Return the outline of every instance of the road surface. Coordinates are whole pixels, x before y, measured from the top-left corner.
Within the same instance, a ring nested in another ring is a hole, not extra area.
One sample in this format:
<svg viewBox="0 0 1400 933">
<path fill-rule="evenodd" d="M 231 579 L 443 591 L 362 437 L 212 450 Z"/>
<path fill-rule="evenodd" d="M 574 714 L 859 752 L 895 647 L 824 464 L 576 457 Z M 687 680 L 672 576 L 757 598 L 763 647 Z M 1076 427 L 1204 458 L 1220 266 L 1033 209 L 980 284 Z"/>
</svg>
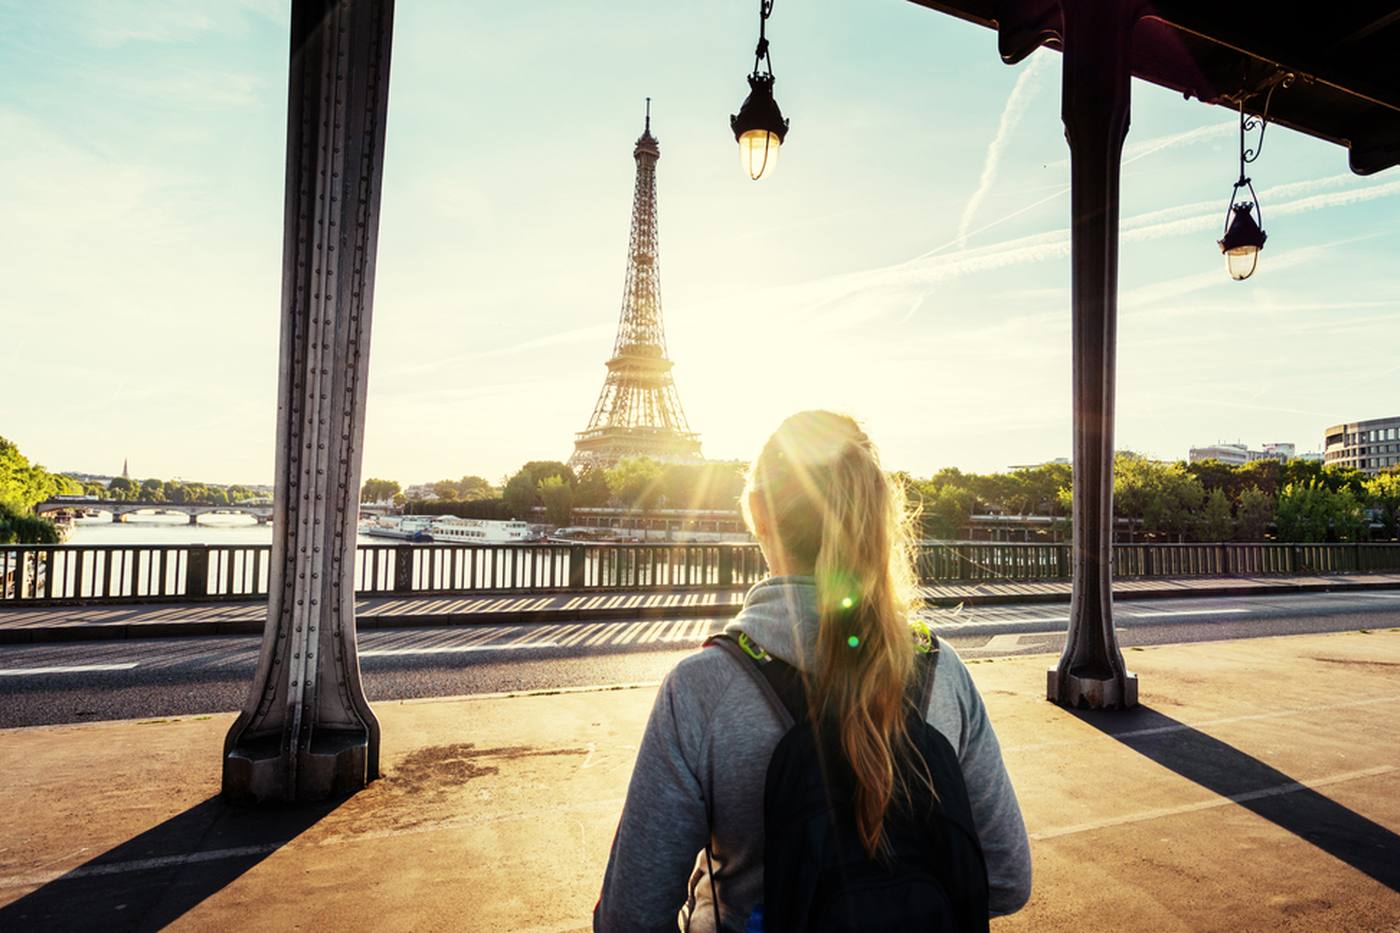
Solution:
<svg viewBox="0 0 1400 933">
<path fill-rule="evenodd" d="M 475 625 L 364 631 L 359 638 L 366 691 L 372 701 L 654 682 L 727 620 L 678 620 Z M 0 727 L 193 715 L 234 710 L 242 706 L 255 663 L 259 640 L 254 635 L 0 646 Z M 1114 613 L 1122 647 L 1320 632 L 1400 627 L 1400 591 L 1369 591 L 1121 602 Z M 1063 645 L 1067 605 L 982 606 L 930 613 L 935 629 L 966 658 L 1060 651 Z"/>
</svg>

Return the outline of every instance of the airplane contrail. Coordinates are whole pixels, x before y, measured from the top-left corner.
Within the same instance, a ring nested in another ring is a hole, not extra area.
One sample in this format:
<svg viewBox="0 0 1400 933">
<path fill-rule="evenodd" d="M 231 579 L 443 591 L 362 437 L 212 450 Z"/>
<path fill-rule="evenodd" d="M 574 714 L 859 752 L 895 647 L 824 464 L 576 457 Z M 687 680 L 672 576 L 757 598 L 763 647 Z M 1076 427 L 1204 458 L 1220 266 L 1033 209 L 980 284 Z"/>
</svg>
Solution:
<svg viewBox="0 0 1400 933">
<path fill-rule="evenodd" d="M 1070 230 L 1066 227 L 935 257 L 924 256 L 887 266 L 816 280 L 792 287 L 793 298 L 810 297 L 809 309 L 836 302 L 860 292 L 916 288 L 959 276 L 1070 255 Z M 1286 216 L 1400 194 L 1400 181 L 1367 184 L 1338 191 L 1328 191 L 1352 176 L 1340 175 L 1281 185 L 1260 192 L 1271 216 Z M 1138 242 L 1212 229 L 1222 224 L 1222 213 L 1216 203 L 1203 201 L 1127 217 L 1120 226 L 1121 242 Z M 1290 194 L 1294 200 L 1279 200 Z"/>
<path fill-rule="evenodd" d="M 979 183 L 966 204 L 959 225 L 957 242 L 960 246 L 966 241 L 974 218 L 983 201 L 995 182 L 1002 155 L 1015 128 L 1022 118 L 1039 87 L 1035 79 L 1051 55 L 1043 51 L 1031 55 L 1026 67 L 1020 72 L 1004 106 L 996 132 L 988 147 Z"/>
</svg>

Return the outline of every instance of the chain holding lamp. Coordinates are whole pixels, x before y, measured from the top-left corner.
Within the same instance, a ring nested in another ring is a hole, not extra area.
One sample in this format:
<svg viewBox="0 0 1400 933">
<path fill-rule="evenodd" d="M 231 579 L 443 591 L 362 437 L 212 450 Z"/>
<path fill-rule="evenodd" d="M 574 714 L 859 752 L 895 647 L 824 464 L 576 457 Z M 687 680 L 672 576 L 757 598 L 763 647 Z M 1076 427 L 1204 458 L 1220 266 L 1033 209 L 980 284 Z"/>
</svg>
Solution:
<svg viewBox="0 0 1400 933">
<path fill-rule="evenodd" d="M 1281 86 L 1288 87 L 1293 81 L 1293 74 L 1278 75 L 1270 89 L 1262 115 L 1256 118 L 1246 115 L 1245 106 L 1246 94 L 1241 94 L 1239 102 L 1240 126 L 1240 176 L 1233 186 L 1222 238 L 1217 242 L 1226 260 L 1227 270 L 1232 279 L 1239 281 L 1249 278 L 1258 268 L 1259 254 L 1268 236 L 1262 228 L 1262 211 L 1250 178 L 1245 175 L 1245 166 L 1255 161 L 1261 152 L 1268 121 L 1269 106 L 1274 92 Z M 1259 128 L 1259 137 L 1255 148 L 1246 148 L 1246 133 Z M 1236 199 L 1243 188 L 1248 188 L 1250 200 L 1244 201 Z"/>
<path fill-rule="evenodd" d="M 739 145 L 741 164 L 750 179 L 757 181 L 771 175 L 776 166 L 779 149 L 787 133 L 789 121 L 783 117 L 773 95 L 774 78 L 766 33 L 766 23 L 772 11 L 773 0 L 760 0 L 760 31 L 753 71 L 748 77 L 750 92 L 737 114 L 731 116 L 731 128 Z"/>
</svg>

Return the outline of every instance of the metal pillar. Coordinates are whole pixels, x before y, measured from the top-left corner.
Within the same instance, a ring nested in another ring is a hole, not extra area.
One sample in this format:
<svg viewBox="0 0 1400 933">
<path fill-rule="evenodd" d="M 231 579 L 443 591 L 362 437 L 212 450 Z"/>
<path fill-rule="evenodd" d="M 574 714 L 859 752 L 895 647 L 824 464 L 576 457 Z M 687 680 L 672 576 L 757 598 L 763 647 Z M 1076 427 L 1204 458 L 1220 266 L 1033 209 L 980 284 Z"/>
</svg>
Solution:
<svg viewBox="0 0 1400 933">
<path fill-rule="evenodd" d="M 378 776 L 379 727 L 362 690 L 356 646 L 353 582 L 364 410 L 389 73 L 393 0 L 293 0 L 292 10 L 274 526 L 267 620 L 258 666 L 246 706 L 225 739 L 222 788 L 229 798 L 260 800 L 315 800 L 352 793 Z"/>
<path fill-rule="evenodd" d="M 1063 705 L 1094 708 L 1127 708 L 1137 704 L 1137 678 L 1127 670 L 1116 640 L 1112 613 L 1113 455 L 1120 157 L 1130 114 L 1130 62 L 1132 31 L 1138 15 L 1135 4 L 1106 0 L 1060 0 L 1063 54 L 1062 113 L 1071 159 L 1073 454 L 1073 584 L 1068 639 L 1058 665 L 1048 671 L 1047 698 Z"/>
</svg>

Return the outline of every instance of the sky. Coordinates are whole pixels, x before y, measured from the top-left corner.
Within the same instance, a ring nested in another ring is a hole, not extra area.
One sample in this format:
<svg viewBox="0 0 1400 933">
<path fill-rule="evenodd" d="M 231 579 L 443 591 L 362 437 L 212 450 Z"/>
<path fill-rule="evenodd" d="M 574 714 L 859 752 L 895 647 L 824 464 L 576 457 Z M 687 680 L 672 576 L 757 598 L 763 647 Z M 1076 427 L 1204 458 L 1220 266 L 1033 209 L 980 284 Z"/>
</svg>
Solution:
<svg viewBox="0 0 1400 933">
<path fill-rule="evenodd" d="M 410 1 L 396 10 L 363 473 L 409 484 L 475 473 L 496 481 L 530 459 L 566 459 L 592 411 L 618 322 L 643 98 L 654 98 L 664 319 L 681 400 L 709 458 L 751 458 L 781 418 L 801 408 L 831 407 L 860 417 L 890 466 L 925 476 L 946 465 L 987 472 L 1068 455 L 1071 441 L 1067 153 L 1059 111 L 1059 55 L 1044 49 L 1013 68 L 998 60 L 995 33 L 904 2 L 778 2 L 769 25 L 777 98 L 792 125 L 776 173 L 757 184 L 742 174 L 728 119 L 744 98 L 757 26 L 756 3 L 632 2 L 497 4 Z M 103 3 L 0 0 L 0 432 L 49 469 L 115 473 L 127 457 L 135 476 L 254 484 L 273 480 L 289 4 L 280 0 L 107 0 Z M 1116 446 L 1170 459 L 1214 441 L 1287 442 L 1318 450 L 1327 424 L 1400 414 L 1400 280 L 1394 266 L 1400 227 L 1400 170 L 1354 177 L 1343 148 L 1275 126 L 1252 170 L 1269 237 L 1254 279 L 1231 282 L 1215 244 L 1237 169 L 1236 115 L 1136 81 L 1123 175 Z"/>
</svg>

